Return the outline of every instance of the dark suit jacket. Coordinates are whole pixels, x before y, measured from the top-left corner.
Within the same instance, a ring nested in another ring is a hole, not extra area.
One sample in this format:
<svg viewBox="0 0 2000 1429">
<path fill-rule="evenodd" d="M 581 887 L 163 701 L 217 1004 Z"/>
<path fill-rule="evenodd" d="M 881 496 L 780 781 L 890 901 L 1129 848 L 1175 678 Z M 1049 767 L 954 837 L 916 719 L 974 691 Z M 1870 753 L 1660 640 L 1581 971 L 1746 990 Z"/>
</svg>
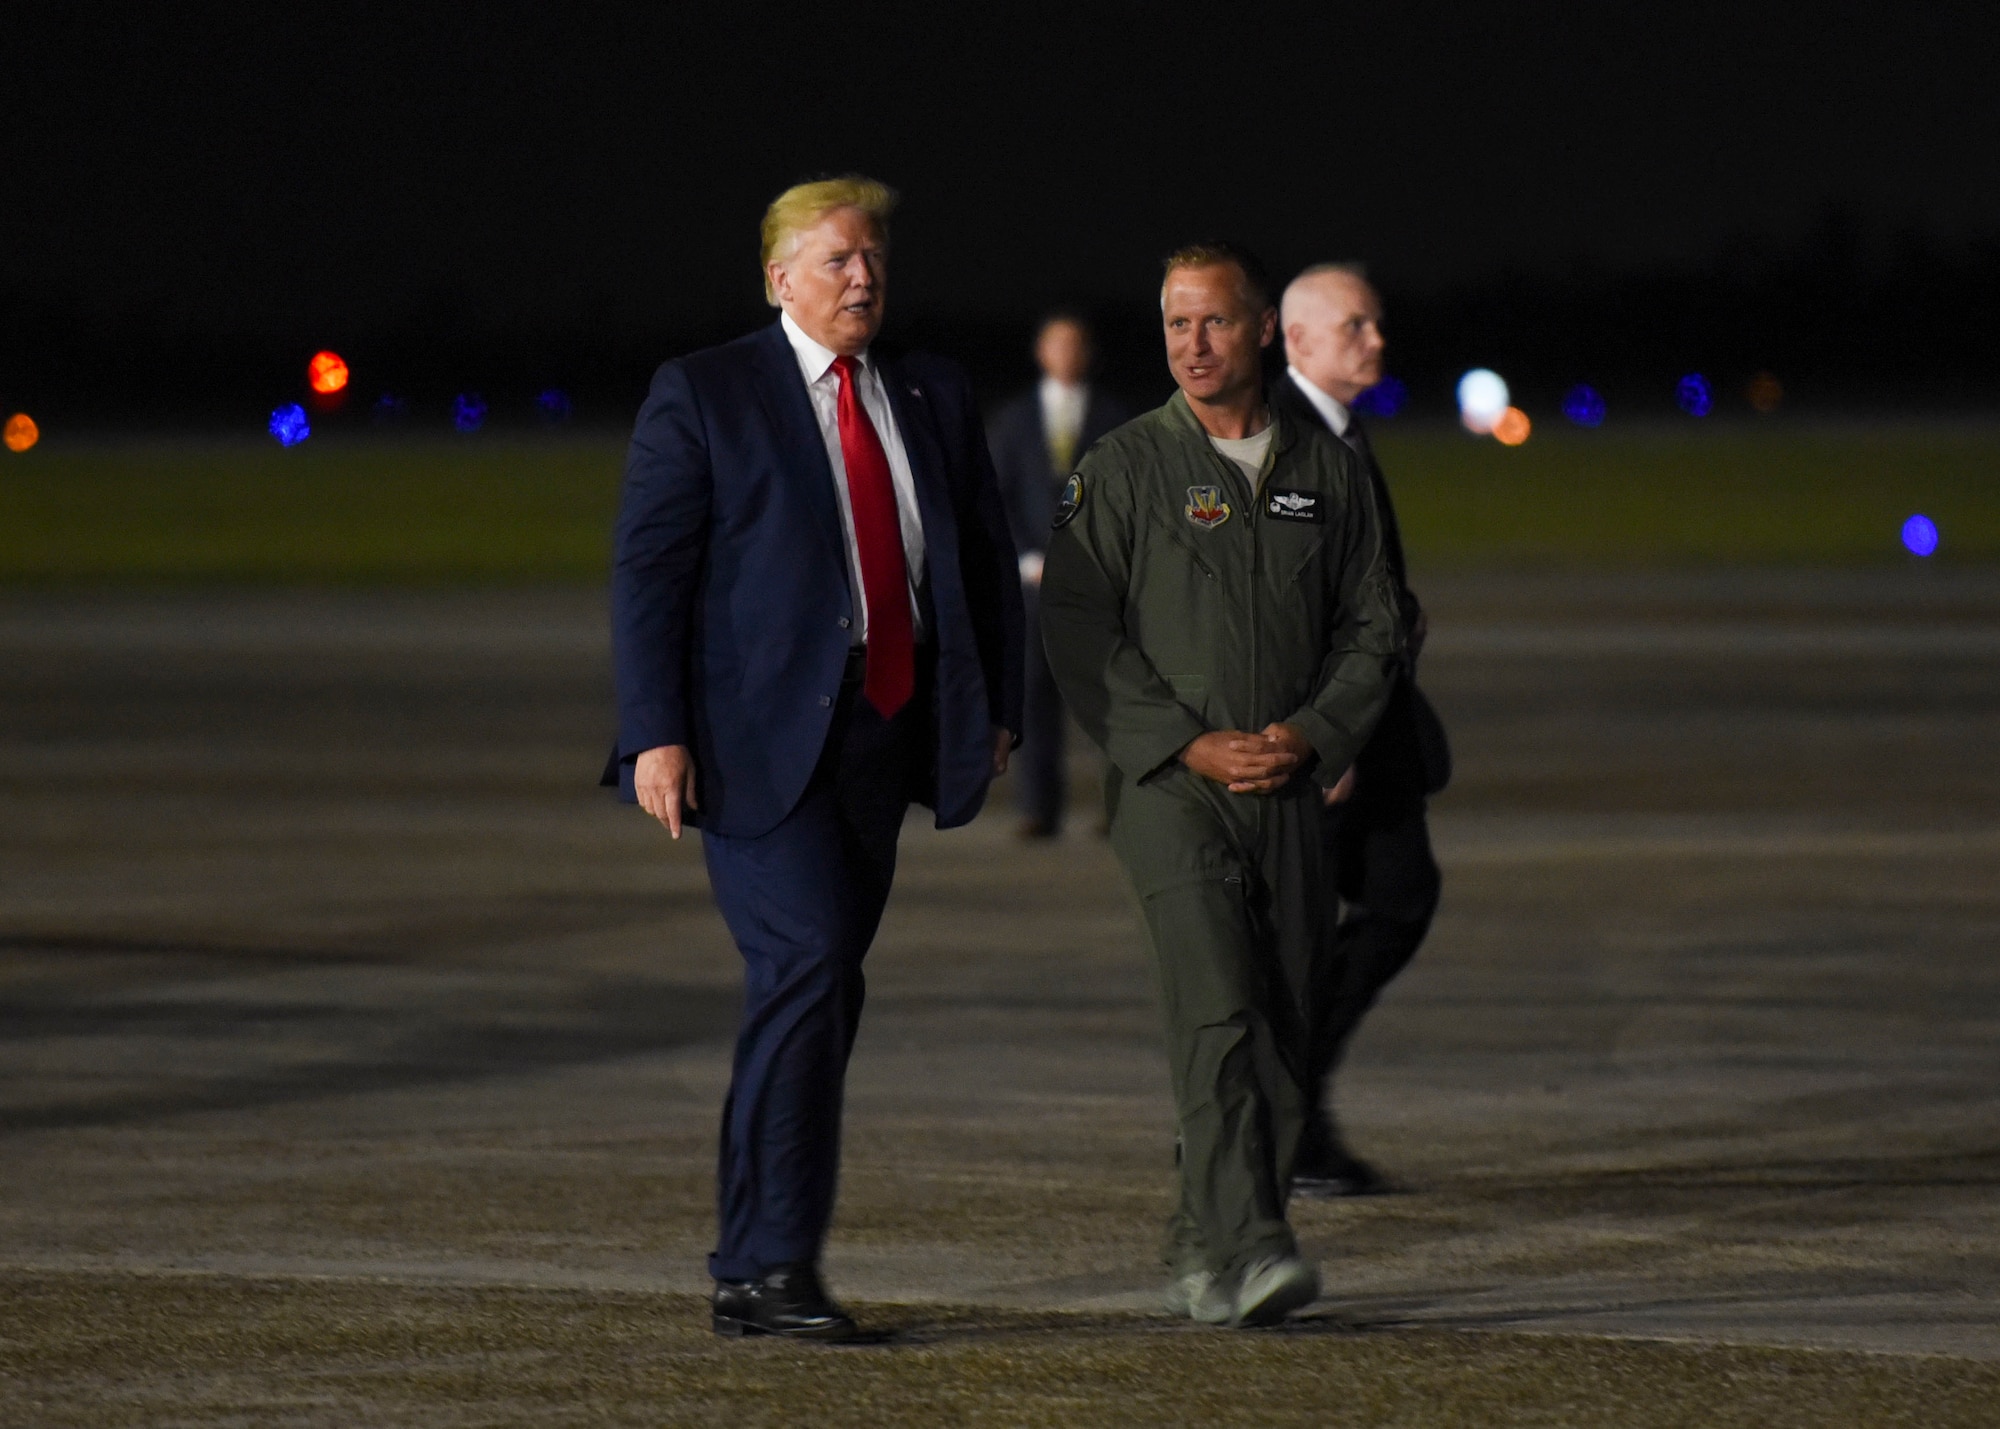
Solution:
<svg viewBox="0 0 2000 1429">
<path fill-rule="evenodd" d="M 1056 472 L 1050 459 L 1037 386 L 997 410 L 988 428 L 988 437 L 1011 532 L 1018 552 L 1046 552 L 1057 496 L 1071 472 Z M 1075 452 L 1078 461 L 1095 441 L 1129 419 L 1132 413 L 1115 398 L 1097 388 L 1090 387 Z"/>
<path fill-rule="evenodd" d="M 632 801 L 632 763 L 645 749 L 674 744 L 689 746 L 697 770 L 698 825 L 722 834 L 751 838 L 774 827 L 795 807 L 825 746 L 855 619 L 832 469 L 796 358 L 779 323 L 743 338 L 668 362 L 657 370 L 628 451 L 612 581 L 612 628 L 619 717 L 617 747 L 604 777 Z M 913 469 L 926 550 L 925 614 L 936 649 L 935 787 L 928 799 L 940 828 L 967 823 L 979 812 L 991 774 L 993 726 L 1022 727 L 1022 611 L 1017 568 L 970 385 L 956 364 L 925 354 L 894 355 L 878 343 L 873 351 Z"/>
<path fill-rule="evenodd" d="M 1406 560 L 1392 498 L 1378 463 L 1365 457 L 1361 463 L 1369 476 L 1383 532 L 1387 559 L 1397 590 L 1406 624 L 1413 622 L 1420 607 L 1408 584 Z M 1280 374 L 1268 387 L 1267 396 L 1272 406 L 1321 430 L 1329 430 L 1317 407 L 1292 379 L 1288 371 Z"/>
<path fill-rule="evenodd" d="M 1436 711 L 1415 684 L 1413 668 L 1405 672 L 1357 763 L 1363 776 L 1357 799 L 1416 797 L 1441 791 L 1451 779 L 1451 756 L 1445 732 Z M 1406 561 L 1393 501 L 1378 463 L 1366 456 L 1361 462 L 1370 478 L 1391 570 L 1406 625 L 1414 621 L 1422 607 L 1408 585 Z M 1268 386 L 1268 401 L 1288 416 L 1327 430 L 1319 410 L 1286 372 Z"/>
</svg>

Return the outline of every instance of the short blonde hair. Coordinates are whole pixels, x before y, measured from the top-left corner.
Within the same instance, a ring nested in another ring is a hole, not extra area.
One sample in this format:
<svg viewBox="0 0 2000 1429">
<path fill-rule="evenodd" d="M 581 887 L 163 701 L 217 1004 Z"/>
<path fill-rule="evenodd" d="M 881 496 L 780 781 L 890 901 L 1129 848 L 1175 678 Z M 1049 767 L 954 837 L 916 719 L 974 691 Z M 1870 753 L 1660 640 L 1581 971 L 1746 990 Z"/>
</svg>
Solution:
<svg viewBox="0 0 2000 1429">
<path fill-rule="evenodd" d="M 1243 290 L 1252 308 L 1261 311 L 1271 306 L 1272 286 L 1267 269 L 1259 259 L 1243 245 L 1222 239 L 1184 245 L 1167 254 L 1162 263 L 1162 308 L 1166 281 L 1178 270 L 1214 266 L 1234 266 L 1241 276 Z"/>
<path fill-rule="evenodd" d="M 878 181 L 856 173 L 798 184 L 775 197 L 763 217 L 761 261 L 767 302 L 778 307 L 778 299 L 769 279 L 769 264 L 787 260 L 795 249 L 797 236 L 818 222 L 828 211 L 852 206 L 869 215 L 882 239 L 888 239 L 888 220 L 900 197 L 893 189 Z"/>
</svg>

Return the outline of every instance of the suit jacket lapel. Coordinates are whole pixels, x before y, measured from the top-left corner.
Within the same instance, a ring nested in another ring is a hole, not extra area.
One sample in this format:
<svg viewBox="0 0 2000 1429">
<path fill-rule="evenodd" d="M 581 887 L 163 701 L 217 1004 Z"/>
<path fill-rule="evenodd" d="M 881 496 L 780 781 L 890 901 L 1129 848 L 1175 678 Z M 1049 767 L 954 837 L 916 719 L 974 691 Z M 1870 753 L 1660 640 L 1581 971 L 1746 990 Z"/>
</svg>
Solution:
<svg viewBox="0 0 2000 1429">
<path fill-rule="evenodd" d="M 929 400 L 919 383 L 909 378 L 898 361 L 882 358 L 880 368 L 885 391 L 911 464 L 929 564 L 943 551 L 956 549 L 957 534 L 942 450 Z"/>
<path fill-rule="evenodd" d="M 761 335 L 756 351 L 757 391 L 767 413 L 782 460 L 777 464 L 811 514 L 843 576 L 847 570 L 845 541 L 824 440 L 793 349 L 780 323 L 773 323 Z"/>
</svg>

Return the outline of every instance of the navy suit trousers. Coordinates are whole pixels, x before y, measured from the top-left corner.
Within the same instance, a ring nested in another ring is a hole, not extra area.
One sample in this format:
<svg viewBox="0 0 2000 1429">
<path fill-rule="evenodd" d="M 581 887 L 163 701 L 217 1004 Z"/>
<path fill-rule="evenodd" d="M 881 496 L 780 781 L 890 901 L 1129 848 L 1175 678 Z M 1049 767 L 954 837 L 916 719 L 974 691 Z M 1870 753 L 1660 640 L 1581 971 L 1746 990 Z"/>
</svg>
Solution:
<svg viewBox="0 0 2000 1429">
<path fill-rule="evenodd" d="M 709 1261 L 712 1277 L 733 1280 L 757 1279 L 783 1265 L 817 1262 L 835 1202 L 845 1073 L 866 993 L 862 965 L 891 890 L 901 825 L 911 799 L 925 794 L 934 729 L 932 662 L 920 654 L 917 692 L 897 715 L 885 721 L 860 694 L 861 661 L 851 659 L 825 749 L 798 805 L 774 829 L 752 838 L 703 833 L 704 855 L 717 904 L 745 963 L 744 1006 L 720 1137 L 717 1246 Z"/>
<path fill-rule="evenodd" d="M 1334 1073 L 1357 1026 L 1385 988 L 1411 960 L 1424 939 L 1440 901 L 1441 877 L 1428 834 L 1424 768 L 1412 705 L 1412 685 L 1400 680 L 1379 724 L 1357 760 L 1357 785 L 1352 801 L 1331 809 L 1321 825 L 1326 876 L 1345 906 L 1327 953 L 1317 966 L 1311 1070 L 1322 1086 Z"/>
<path fill-rule="evenodd" d="M 1066 772 L 1066 737 L 1067 713 L 1047 660 L 1040 633 L 1037 589 L 1024 587 L 1024 602 L 1030 636 L 1024 654 L 1024 703 L 1022 741 L 1013 765 L 1017 807 L 1025 819 L 1053 827 L 1062 825 L 1067 801 Z"/>
</svg>

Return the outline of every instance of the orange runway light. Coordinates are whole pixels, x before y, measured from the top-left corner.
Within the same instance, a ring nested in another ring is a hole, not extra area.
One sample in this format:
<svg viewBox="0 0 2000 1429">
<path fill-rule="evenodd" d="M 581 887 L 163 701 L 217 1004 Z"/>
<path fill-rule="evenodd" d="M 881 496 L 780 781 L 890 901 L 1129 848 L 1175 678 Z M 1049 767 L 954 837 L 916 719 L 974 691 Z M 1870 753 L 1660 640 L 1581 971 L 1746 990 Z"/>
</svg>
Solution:
<svg viewBox="0 0 2000 1429">
<path fill-rule="evenodd" d="M 338 354 L 327 349 L 315 354 L 310 360 L 308 368 L 309 383 L 314 392 L 323 395 L 329 395 L 343 390 L 349 382 L 349 370 L 347 364 Z"/>
<path fill-rule="evenodd" d="M 38 442 L 40 434 L 37 424 L 25 413 L 16 413 L 6 423 L 4 429 L 4 443 L 8 449 L 16 453 L 26 452 Z"/>
<path fill-rule="evenodd" d="M 1748 399 L 1752 407 L 1761 414 L 1768 414 L 1776 410 L 1783 400 L 1784 390 L 1781 381 L 1770 371 L 1759 371 L 1749 382 L 1746 390 Z"/>
<path fill-rule="evenodd" d="M 1509 406 L 1492 428 L 1492 434 L 1501 444 L 1512 447 L 1522 445 L 1530 437 L 1532 426 L 1529 417 L 1518 407 Z"/>
</svg>

